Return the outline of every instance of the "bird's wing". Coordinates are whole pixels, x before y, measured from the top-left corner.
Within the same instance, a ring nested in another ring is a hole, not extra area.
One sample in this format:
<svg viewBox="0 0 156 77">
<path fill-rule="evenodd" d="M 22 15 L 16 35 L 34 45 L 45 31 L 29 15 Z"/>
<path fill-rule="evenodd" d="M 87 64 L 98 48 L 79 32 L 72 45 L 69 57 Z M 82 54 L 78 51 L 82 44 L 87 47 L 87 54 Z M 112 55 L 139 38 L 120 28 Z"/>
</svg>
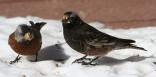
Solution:
<svg viewBox="0 0 156 77">
<path fill-rule="evenodd" d="M 86 42 L 88 45 L 95 46 L 104 46 L 108 45 L 106 46 L 114 45 L 118 42 L 116 41 L 115 37 L 112 37 L 108 35 L 102 34 L 98 34 L 93 36 L 95 38 L 89 38 L 93 35 L 87 35 L 90 37 L 87 37 Z"/>
<path fill-rule="evenodd" d="M 82 28 L 84 29 L 83 32 L 84 30 L 83 34 L 85 41 L 88 45 L 95 46 L 111 45 L 114 45 L 116 42 L 118 38 L 111 36 L 105 33 L 101 32 L 94 28 L 90 26 L 86 28 Z"/>
<path fill-rule="evenodd" d="M 85 37 L 86 35 L 85 39 L 86 37 L 86 42 L 88 45 L 97 46 L 106 46 L 115 45 L 121 43 L 119 44 L 124 44 L 135 43 L 135 41 L 133 40 L 127 39 L 123 39 L 112 36 L 97 30 L 97 29 L 94 28 L 90 26 L 87 31 L 86 29 L 85 32 L 86 30 L 86 34 Z"/>
</svg>

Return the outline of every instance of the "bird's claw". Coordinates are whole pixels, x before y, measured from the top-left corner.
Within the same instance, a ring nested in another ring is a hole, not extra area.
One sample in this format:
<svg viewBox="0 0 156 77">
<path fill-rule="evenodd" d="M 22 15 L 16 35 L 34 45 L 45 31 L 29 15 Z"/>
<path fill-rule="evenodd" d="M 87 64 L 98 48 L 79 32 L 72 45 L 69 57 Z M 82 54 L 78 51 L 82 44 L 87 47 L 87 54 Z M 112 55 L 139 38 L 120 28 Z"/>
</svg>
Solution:
<svg viewBox="0 0 156 77">
<path fill-rule="evenodd" d="M 91 61 L 93 59 L 89 58 L 81 58 L 77 59 L 71 63 L 81 63 L 85 62 L 85 60 Z"/>
<path fill-rule="evenodd" d="M 93 65 L 91 66 L 99 65 L 97 63 L 89 62 L 82 62 L 82 65 Z"/>
<path fill-rule="evenodd" d="M 83 61 L 83 59 L 81 58 L 79 59 L 77 59 L 71 63 L 79 63 Z"/>
<path fill-rule="evenodd" d="M 92 60 L 94 59 L 90 58 L 82 58 L 84 59 L 81 58 L 79 59 L 77 59 L 73 62 L 71 63 L 81 63 L 83 65 L 93 65 L 91 66 L 99 65 L 97 63 L 93 63 Z M 86 62 L 86 60 L 87 60 L 87 61 Z"/>
<path fill-rule="evenodd" d="M 93 59 L 89 58 L 81 58 L 77 59 L 71 63 L 82 63 L 86 61 L 91 61 Z"/>
<path fill-rule="evenodd" d="M 15 60 L 11 61 L 10 60 L 10 64 L 18 63 L 21 58 L 22 57 L 16 57 Z"/>
</svg>

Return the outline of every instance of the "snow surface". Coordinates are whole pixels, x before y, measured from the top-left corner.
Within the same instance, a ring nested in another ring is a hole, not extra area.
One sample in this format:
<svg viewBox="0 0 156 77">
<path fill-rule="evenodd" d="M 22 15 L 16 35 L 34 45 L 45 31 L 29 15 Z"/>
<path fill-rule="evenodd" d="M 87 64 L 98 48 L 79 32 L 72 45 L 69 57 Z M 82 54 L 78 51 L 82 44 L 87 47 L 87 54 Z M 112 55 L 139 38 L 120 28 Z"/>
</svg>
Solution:
<svg viewBox="0 0 156 77">
<path fill-rule="evenodd" d="M 97 61 L 100 65 L 94 66 L 87 66 L 75 63 L 73 65 L 72 62 L 73 61 L 78 58 L 83 56 L 83 54 L 81 54 L 71 49 L 65 42 L 62 31 L 62 25 L 60 20 L 53 20 L 43 19 L 36 17 L 32 17 L 28 16 L 30 17 L 20 17 L 10 18 L 0 17 L 0 46 L 1 44 L 0 51 L 0 77 L 156 77 L 156 65 L 152 63 L 156 61 L 156 31 L 156 27 L 149 27 L 133 29 L 114 29 L 106 28 L 103 24 L 96 22 L 94 22 L 90 23 L 90 24 L 98 29 L 103 32 L 113 35 L 117 37 L 126 38 L 136 40 L 136 45 L 143 47 L 148 50 L 147 52 L 138 50 L 130 49 L 115 50 L 106 55 L 102 58 Z M 30 57 L 23 56 L 19 63 L 11 64 L 8 62 L 12 60 L 18 55 L 9 47 L 8 42 L 8 37 L 15 29 L 17 25 L 22 24 L 30 24 L 27 22 L 31 20 L 37 22 L 42 21 L 47 22 L 46 26 L 43 27 L 41 31 L 43 38 L 43 43 L 42 48 L 39 54 L 39 62 L 30 62 L 29 59 L 34 59 Z M 54 60 L 67 60 L 63 62 L 57 62 Z"/>
</svg>

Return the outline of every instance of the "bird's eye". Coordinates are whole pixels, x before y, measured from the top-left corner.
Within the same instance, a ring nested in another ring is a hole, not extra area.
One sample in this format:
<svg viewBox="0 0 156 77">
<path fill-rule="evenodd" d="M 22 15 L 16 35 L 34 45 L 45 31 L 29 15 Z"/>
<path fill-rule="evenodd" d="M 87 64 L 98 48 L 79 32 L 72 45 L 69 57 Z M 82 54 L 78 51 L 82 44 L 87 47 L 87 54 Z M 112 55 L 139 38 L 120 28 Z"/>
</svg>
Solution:
<svg viewBox="0 0 156 77">
<path fill-rule="evenodd" d="M 77 16 L 75 15 L 70 15 L 70 18 L 75 18 Z"/>
<path fill-rule="evenodd" d="M 71 16 L 70 19 L 75 20 L 75 17 Z"/>
</svg>

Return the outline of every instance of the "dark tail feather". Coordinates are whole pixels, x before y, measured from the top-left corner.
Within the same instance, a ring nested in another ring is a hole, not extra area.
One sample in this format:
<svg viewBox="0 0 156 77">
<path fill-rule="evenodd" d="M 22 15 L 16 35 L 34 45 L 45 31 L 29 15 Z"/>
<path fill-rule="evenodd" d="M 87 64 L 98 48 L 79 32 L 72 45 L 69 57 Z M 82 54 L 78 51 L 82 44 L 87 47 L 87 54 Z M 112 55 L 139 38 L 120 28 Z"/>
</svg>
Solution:
<svg viewBox="0 0 156 77">
<path fill-rule="evenodd" d="M 137 49 L 145 51 L 147 51 L 147 50 L 141 47 L 139 47 L 133 44 L 129 44 L 129 48 Z"/>
<path fill-rule="evenodd" d="M 34 28 L 38 30 L 39 30 L 47 23 L 45 22 L 40 22 L 34 23 L 33 21 L 29 21 L 30 25 L 31 23 L 32 28 Z"/>
<path fill-rule="evenodd" d="M 135 41 L 130 39 L 121 39 L 123 40 L 119 40 L 122 41 L 124 43 L 135 43 Z"/>
</svg>

